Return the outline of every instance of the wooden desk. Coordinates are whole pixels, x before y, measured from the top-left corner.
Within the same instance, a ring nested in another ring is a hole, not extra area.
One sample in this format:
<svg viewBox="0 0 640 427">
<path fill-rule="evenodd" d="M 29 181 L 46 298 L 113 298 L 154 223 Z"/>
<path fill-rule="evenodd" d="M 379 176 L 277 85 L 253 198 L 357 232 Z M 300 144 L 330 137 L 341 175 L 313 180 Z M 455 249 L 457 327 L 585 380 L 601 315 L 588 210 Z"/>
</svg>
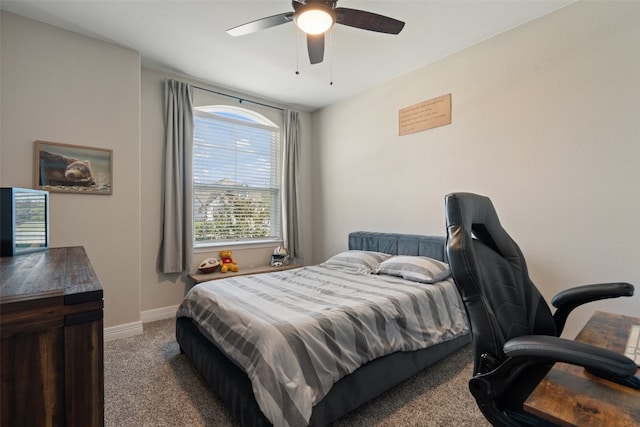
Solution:
<svg viewBox="0 0 640 427">
<path fill-rule="evenodd" d="M 640 390 L 636 390 L 616 384 L 594 376 L 587 372 L 581 367 L 557 362 L 524 403 L 524 410 L 547 420 L 563 426 L 578 426 L 582 427 L 597 426 L 640 426 Z M 617 352 L 623 353 L 632 324 L 640 324 L 640 318 L 631 317 L 601 312 L 596 312 L 576 337 L 576 341 L 580 341 Z"/>
<path fill-rule="evenodd" d="M 288 264 L 288 265 L 281 267 L 262 266 L 252 267 L 240 267 L 239 272 L 233 272 L 229 271 L 225 273 L 221 273 L 219 270 L 212 273 L 195 273 L 189 274 L 189 277 L 194 280 L 196 284 L 208 281 L 215 280 L 224 279 L 224 278 L 240 276 L 255 274 L 259 274 L 275 272 L 297 268 L 301 267 L 301 265 L 295 264 Z"/>
</svg>

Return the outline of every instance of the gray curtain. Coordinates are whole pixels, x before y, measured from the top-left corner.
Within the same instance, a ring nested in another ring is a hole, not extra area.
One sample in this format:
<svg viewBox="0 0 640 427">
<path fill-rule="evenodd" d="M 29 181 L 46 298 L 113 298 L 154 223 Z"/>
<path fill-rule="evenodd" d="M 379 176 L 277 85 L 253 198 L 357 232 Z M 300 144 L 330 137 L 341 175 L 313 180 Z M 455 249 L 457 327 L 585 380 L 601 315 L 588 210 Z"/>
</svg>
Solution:
<svg viewBox="0 0 640 427">
<path fill-rule="evenodd" d="M 300 129 L 299 116 L 298 112 L 288 110 L 284 110 L 284 138 L 282 198 L 283 208 L 283 224 L 284 228 L 283 233 L 285 247 L 289 250 L 290 256 L 296 263 L 304 264 L 300 241 L 299 200 L 299 178 L 300 156 Z"/>
<path fill-rule="evenodd" d="M 166 80 L 164 85 L 165 145 L 163 187 L 162 237 L 158 265 L 159 271 L 165 273 L 177 273 L 190 270 L 193 248 L 192 207 L 193 194 L 192 183 L 193 119 L 192 94 L 192 88 L 190 84 L 173 80 Z"/>
</svg>

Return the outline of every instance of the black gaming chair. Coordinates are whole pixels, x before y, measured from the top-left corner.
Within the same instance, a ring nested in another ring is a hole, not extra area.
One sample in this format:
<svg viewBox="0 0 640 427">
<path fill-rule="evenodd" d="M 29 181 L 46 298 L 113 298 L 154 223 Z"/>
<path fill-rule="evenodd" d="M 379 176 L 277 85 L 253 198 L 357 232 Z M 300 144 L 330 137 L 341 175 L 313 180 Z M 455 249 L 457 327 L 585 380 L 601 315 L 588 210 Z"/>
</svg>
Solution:
<svg viewBox="0 0 640 427">
<path fill-rule="evenodd" d="M 563 291 L 551 300 L 556 310 L 553 316 L 545 301 L 529 277 L 525 260 L 519 248 L 502 227 L 490 198 L 468 193 L 455 193 L 446 196 L 447 253 L 452 275 L 464 303 L 470 321 L 474 355 L 474 374 L 469 383 L 469 388 L 484 416 L 495 426 L 544 425 L 549 424 L 523 410 L 523 402 L 556 361 L 582 366 L 595 375 L 636 388 L 640 387 L 640 379 L 636 374 L 637 368 L 634 362 L 620 354 L 582 343 L 559 338 L 569 313 L 579 305 L 596 300 L 633 295 L 634 287 L 627 283 L 612 283 L 581 286 Z"/>
</svg>

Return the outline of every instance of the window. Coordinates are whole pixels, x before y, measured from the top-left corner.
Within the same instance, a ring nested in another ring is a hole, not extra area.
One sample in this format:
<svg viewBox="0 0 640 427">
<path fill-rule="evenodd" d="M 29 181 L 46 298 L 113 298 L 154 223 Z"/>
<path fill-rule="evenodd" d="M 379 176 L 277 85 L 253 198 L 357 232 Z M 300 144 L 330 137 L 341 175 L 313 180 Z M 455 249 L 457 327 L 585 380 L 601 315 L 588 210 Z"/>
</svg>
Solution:
<svg viewBox="0 0 640 427">
<path fill-rule="evenodd" d="M 281 134 L 278 126 L 261 114 L 239 107 L 224 105 L 195 107 L 194 114 L 193 179 L 194 195 L 194 238 L 196 247 L 219 244 L 260 242 L 281 240 L 280 161 Z"/>
</svg>

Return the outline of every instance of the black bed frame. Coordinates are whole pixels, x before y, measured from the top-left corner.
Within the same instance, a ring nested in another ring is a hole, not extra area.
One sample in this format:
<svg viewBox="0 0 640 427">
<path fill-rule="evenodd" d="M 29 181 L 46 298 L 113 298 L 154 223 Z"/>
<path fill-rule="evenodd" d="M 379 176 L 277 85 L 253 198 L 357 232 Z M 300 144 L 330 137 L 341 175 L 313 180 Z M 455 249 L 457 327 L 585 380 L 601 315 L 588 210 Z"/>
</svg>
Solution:
<svg viewBox="0 0 640 427">
<path fill-rule="evenodd" d="M 314 407 L 309 425 L 314 427 L 325 426 L 372 399 L 467 344 L 471 340 L 468 334 L 452 340 L 424 349 L 412 352 L 398 352 L 371 361 L 337 382 L 323 399 Z M 253 393 L 251 382 L 246 374 L 208 339 L 189 318 L 178 318 L 176 322 L 176 338 L 182 352 L 186 354 L 211 387 L 221 398 L 244 427 L 273 426 L 260 410 Z M 349 250 L 372 250 L 398 255 L 420 255 L 445 260 L 445 238 L 440 237 L 390 233 L 354 232 L 349 234 Z"/>
</svg>

